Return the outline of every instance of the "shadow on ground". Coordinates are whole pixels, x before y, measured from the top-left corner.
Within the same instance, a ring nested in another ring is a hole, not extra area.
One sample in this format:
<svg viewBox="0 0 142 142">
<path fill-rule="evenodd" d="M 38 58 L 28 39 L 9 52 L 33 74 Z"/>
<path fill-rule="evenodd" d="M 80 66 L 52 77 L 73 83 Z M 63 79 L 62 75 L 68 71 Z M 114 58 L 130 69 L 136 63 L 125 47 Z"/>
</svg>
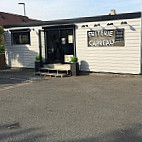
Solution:
<svg viewBox="0 0 142 142">
<path fill-rule="evenodd" d="M 24 82 L 35 79 L 35 78 L 39 78 L 39 76 L 35 76 L 34 71 L 33 69 L 26 69 L 16 68 L 12 68 L 10 69 L 0 70 L 0 87 L 12 85 Z"/>
<path fill-rule="evenodd" d="M 35 142 L 46 141 L 48 138 L 49 137 L 45 134 L 38 132 L 42 129 L 38 128 L 34 128 L 24 129 L 23 130 L 19 129 L 20 130 L 16 129 L 8 129 L 8 128 L 4 126 L 0 126 L 0 141 L 3 142 Z"/>
<path fill-rule="evenodd" d="M 138 124 L 134 125 L 131 127 L 124 129 L 119 129 L 111 133 L 105 134 L 101 134 L 97 137 L 79 138 L 81 139 L 70 140 L 56 141 L 59 142 L 142 142 L 142 124 Z"/>
<path fill-rule="evenodd" d="M 74 139 L 70 140 L 61 140 L 63 141 L 55 140 L 55 141 L 53 140 L 53 142 L 141 142 L 142 140 L 142 124 L 137 124 L 127 129 L 118 129 L 118 130 L 113 132 L 110 134 L 105 134 L 101 135 L 98 137 L 93 137 L 83 138 L 75 140 Z M 9 131 L 5 133 L 4 130 L 6 129 L 5 126 L 0 126 L 0 141 L 6 142 L 4 141 L 15 142 L 42 142 L 49 141 L 51 142 L 52 140 L 49 139 L 47 135 L 47 134 L 40 133 L 40 128 L 32 128 L 21 130 L 15 130 L 17 131 L 9 130 Z M 36 132 L 37 131 L 39 132 Z"/>
<path fill-rule="evenodd" d="M 55 138 L 49 138 L 48 135 L 40 132 L 41 128 L 32 128 L 21 130 L 12 131 L 14 130 L 8 130 L 8 132 L 4 132 L 4 130 L 8 129 L 4 126 L 0 126 L 0 141 L 1 141 L 5 142 L 6 140 L 10 142 L 43 142 L 47 141 L 58 142 L 141 142 L 142 140 L 142 124 L 137 124 L 129 128 L 125 129 L 119 129 L 109 134 L 103 134 L 98 137 L 94 137 L 82 138 L 74 140 L 75 139 L 69 140 L 52 140 L 54 141 L 50 140 Z"/>
</svg>

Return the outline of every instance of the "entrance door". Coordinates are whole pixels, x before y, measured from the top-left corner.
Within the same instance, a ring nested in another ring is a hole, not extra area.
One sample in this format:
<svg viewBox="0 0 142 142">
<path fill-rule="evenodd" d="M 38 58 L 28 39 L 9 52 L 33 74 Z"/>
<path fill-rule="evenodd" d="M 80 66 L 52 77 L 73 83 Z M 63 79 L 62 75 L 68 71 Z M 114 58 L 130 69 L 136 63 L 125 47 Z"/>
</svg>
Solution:
<svg viewBox="0 0 142 142">
<path fill-rule="evenodd" d="M 60 38 L 60 31 L 58 30 L 51 30 L 47 32 L 47 62 L 50 63 L 60 63 L 61 61 L 61 57 L 62 55 L 61 53 L 62 49 L 61 51 Z"/>
<path fill-rule="evenodd" d="M 64 63 L 65 61 L 64 62 L 65 55 L 74 55 L 74 48 L 73 33 L 73 29 L 67 29 L 59 28 L 55 28 L 57 29 L 52 29 L 48 30 L 48 29 L 46 30 L 47 44 L 47 51 L 46 55 L 47 53 L 46 59 L 47 63 L 53 64 L 54 63 Z"/>
</svg>

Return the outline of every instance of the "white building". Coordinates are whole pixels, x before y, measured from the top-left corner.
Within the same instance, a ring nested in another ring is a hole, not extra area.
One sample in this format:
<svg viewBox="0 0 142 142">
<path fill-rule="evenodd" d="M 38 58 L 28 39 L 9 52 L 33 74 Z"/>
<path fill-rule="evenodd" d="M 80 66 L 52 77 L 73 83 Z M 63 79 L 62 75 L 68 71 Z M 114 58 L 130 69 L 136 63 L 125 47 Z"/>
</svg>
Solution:
<svg viewBox="0 0 142 142">
<path fill-rule="evenodd" d="M 121 14 L 107 15 L 92 17 L 88 17 L 72 19 L 67 19 L 51 21 L 35 22 L 10 25 L 5 25 L 5 38 L 6 58 L 6 62 L 8 66 L 13 67 L 19 67 L 34 68 L 35 55 L 39 54 L 41 56 L 43 64 L 51 64 L 60 63 L 64 64 L 69 56 L 67 55 L 73 55 L 77 56 L 79 63 L 81 71 L 106 72 L 121 73 L 142 74 L 142 63 L 141 28 L 141 12 L 136 12 L 134 13 L 125 13 Z"/>
</svg>

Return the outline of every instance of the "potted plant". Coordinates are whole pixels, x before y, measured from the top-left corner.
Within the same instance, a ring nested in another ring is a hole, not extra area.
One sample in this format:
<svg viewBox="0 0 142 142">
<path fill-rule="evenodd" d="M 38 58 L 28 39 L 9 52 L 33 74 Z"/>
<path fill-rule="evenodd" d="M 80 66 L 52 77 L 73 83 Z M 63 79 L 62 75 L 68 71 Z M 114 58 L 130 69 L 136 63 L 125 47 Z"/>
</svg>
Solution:
<svg viewBox="0 0 142 142">
<path fill-rule="evenodd" d="M 79 73 L 79 63 L 78 63 L 76 55 L 75 57 L 74 55 L 71 59 L 71 72 L 72 76 L 77 76 Z"/>
<path fill-rule="evenodd" d="M 36 55 L 35 60 L 36 58 L 35 63 L 35 72 L 39 72 L 40 70 L 40 64 L 41 64 L 40 60 L 40 56 L 38 55 Z"/>
</svg>

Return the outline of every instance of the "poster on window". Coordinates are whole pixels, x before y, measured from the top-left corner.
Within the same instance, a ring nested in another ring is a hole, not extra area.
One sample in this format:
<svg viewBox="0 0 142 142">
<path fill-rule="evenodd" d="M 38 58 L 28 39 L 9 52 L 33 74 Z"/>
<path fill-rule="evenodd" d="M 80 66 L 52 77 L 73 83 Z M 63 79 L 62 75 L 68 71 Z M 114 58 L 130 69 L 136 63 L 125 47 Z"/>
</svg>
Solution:
<svg viewBox="0 0 142 142">
<path fill-rule="evenodd" d="M 64 55 L 64 60 L 66 63 L 70 63 L 71 61 L 71 57 L 72 59 L 73 55 Z"/>
<path fill-rule="evenodd" d="M 73 43 L 73 35 L 68 35 L 68 43 Z"/>
</svg>

